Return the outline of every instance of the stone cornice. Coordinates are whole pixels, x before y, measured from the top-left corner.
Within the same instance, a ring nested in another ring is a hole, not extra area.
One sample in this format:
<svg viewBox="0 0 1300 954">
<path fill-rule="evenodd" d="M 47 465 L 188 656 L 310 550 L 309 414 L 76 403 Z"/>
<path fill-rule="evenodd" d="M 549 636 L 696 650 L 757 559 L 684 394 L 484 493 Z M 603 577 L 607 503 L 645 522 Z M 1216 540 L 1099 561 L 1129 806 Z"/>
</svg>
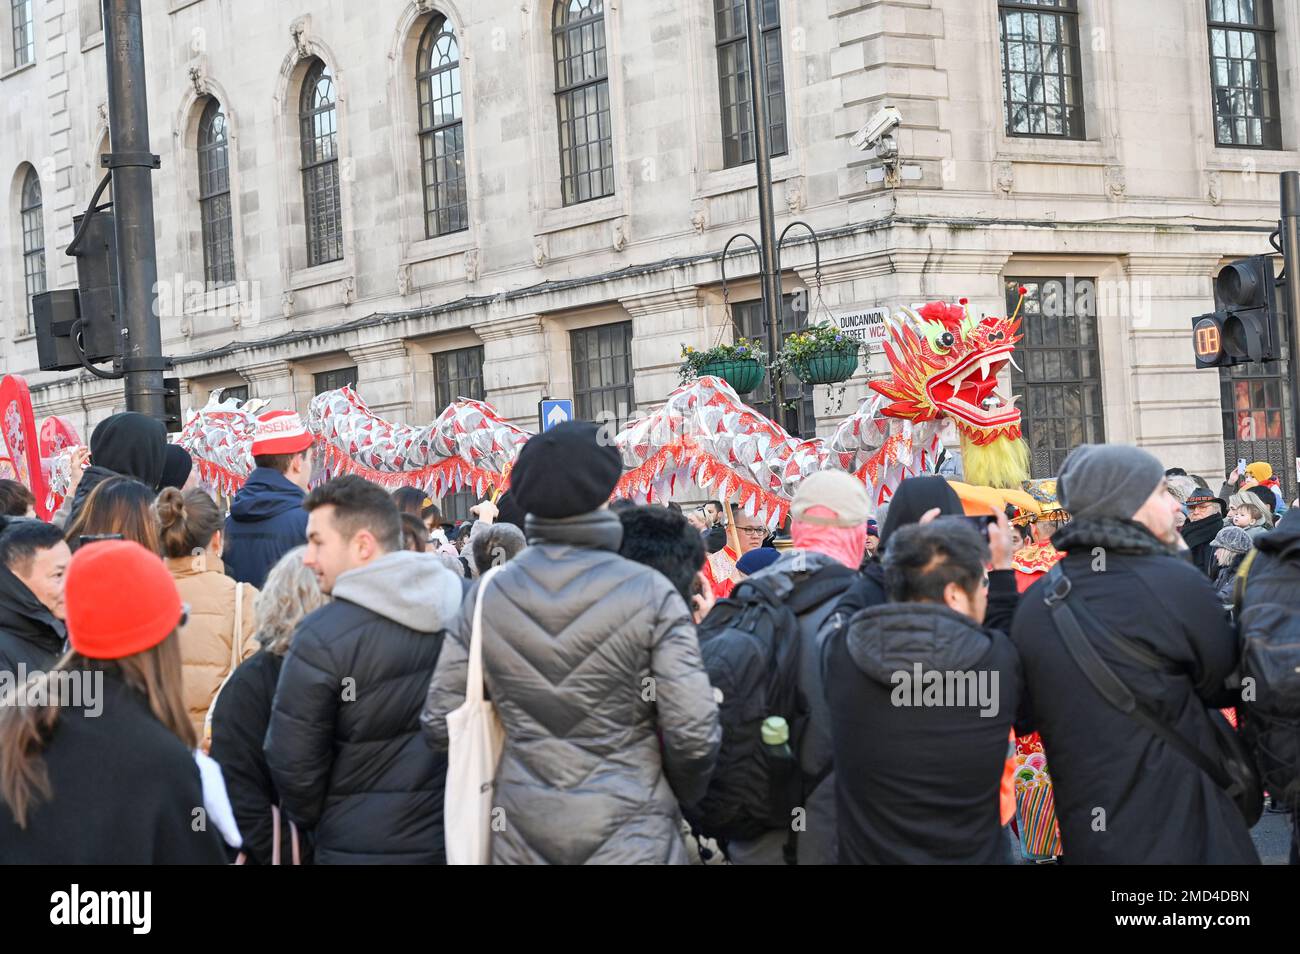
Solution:
<svg viewBox="0 0 1300 954">
<path fill-rule="evenodd" d="M 541 335 L 544 331 L 544 321 L 540 315 L 532 314 L 471 325 L 472 330 L 485 342 L 529 335 Z"/>
<path fill-rule="evenodd" d="M 280 359 L 245 366 L 238 369 L 241 376 L 251 384 L 261 381 L 268 381 L 283 378 L 291 380 L 293 367 L 289 361 Z"/>
<path fill-rule="evenodd" d="M 700 306 L 700 289 L 695 286 L 682 288 L 676 288 L 644 295 L 634 296 L 619 299 L 620 303 L 632 317 L 647 317 L 663 313 L 680 311 Z"/>
<path fill-rule="evenodd" d="M 1179 276 L 1210 277 L 1223 259 L 1223 255 L 1197 252 L 1171 252 L 1173 253 L 1131 254 L 1123 256 L 1124 269 L 1128 275 Z"/>
<path fill-rule="evenodd" d="M 359 344 L 346 347 L 346 353 L 354 360 L 361 364 L 383 361 L 387 359 L 400 357 L 405 358 L 408 354 L 405 341 L 400 339 L 387 339 L 375 342 Z"/>
</svg>

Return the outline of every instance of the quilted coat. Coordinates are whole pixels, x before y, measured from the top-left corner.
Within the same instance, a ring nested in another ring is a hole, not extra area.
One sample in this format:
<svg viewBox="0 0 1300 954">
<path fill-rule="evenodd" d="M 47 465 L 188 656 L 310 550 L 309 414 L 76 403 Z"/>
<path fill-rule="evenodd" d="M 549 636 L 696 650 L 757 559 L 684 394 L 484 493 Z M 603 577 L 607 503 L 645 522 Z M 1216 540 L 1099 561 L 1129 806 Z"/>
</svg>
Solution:
<svg viewBox="0 0 1300 954">
<path fill-rule="evenodd" d="M 558 521 L 527 517 L 528 547 L 491 580 L 483 609 L 485 682 L 507 733 L 493 806 L 504 809 L 503 826 L 492 834 L 493 863 L 687 863 L 678 803 L 698 800 L 707 784 L 721 739 L 716 704 L 700 656 L 696 632 L 683 599 L 659 572 L 617 556 L 623 529 L 616 514 L 602 510 Z M 463 703 L 476 584 L 463 605 L 459 627 L 447 637 L 432 680 L 421 721 L 430 744 L 439 751 L 448 747 L 446 714 Z"/>
<path fill-rule="evenodd" d="M 236 586 L 243 586 L 242 631 L 238 636 L 240 661 L 249 658 L 260 647 L 253 637 L 257 628 L 254 602 L 259 591 L 250 585 L 237 583 L 225 574 L 220 558 L 206 556 L 199 558 L 187 556 L 166 560 L 183 602 L 189 605 L 189 620 L 180 634 L 183 669 L 183 699 L 197 735 L 202 740 L 206 714 L 223 682 L 231 674 L 232 642 L 235 638 Z"/>
</svg>

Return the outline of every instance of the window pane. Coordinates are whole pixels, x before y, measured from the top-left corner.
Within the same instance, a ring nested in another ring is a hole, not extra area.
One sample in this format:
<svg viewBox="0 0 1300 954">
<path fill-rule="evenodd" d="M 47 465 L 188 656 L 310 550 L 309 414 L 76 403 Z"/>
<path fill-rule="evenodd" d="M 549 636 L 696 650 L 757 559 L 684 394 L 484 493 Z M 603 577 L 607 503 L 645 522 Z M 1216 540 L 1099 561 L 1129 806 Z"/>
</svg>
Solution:
<svg viewBox="0 0 1300 954">
<path fill-rule="evenodd" d="M 575 413 L 578 418 L 600 422 L 611 421 L 616 428 L 621 428 L 635 409 L 631 356 L 632 326 L 631 321 L 571 332 L 570 339 L 573 369 Z"/>
</svg>

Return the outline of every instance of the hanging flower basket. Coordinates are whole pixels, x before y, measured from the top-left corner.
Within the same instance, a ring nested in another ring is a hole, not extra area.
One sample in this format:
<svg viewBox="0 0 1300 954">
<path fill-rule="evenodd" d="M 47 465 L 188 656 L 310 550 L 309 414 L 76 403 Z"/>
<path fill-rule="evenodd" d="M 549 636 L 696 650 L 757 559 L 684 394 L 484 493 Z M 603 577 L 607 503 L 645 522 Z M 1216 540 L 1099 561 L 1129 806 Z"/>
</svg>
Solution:
<svg viewBox="0 0 1300 954">
<path fill-rule="evenodd" d="M 722 378 L 739 394 L 747 394 L 759 386 L 765 374 L 767 356 L 759 342 L 742 338 L 731 344 L 725 344 L 703 351 L 682 345 L 682 361 L 678 371 L 683 384 L 688 384 L 700 377 L 708 375 Z"/>
<path fill-rule="evenodd" d="M 796 376 L 806 383 L 815 385 L 839 383 L 849 379 L 858 368 L 859 356 L 856 351 L 851 354 L 830 352 L 817 354 L 807 357 L 795 369 Z"/>
<path fill-rule="evenodd" d="M 793 374 L 800 380 L 809 384 L 835 384 L 848 380 L 856 370 L 859 362 L 860 342 L 844 334 L 832 324 L 827 322 L 812 326 L 803 331 L 788 337 L 774 364 L 782 370 Z"/>
<path fill-rule="evenodd" d="M 765 369 L 759 361 L 752 359 L 729 359 L 714 362 L 704 366 L 700 371 L 700 375 L 711 375 L 723 378 L 740 395 L 746 394 L 758 387 L 764 377 Z"/>
</svg>

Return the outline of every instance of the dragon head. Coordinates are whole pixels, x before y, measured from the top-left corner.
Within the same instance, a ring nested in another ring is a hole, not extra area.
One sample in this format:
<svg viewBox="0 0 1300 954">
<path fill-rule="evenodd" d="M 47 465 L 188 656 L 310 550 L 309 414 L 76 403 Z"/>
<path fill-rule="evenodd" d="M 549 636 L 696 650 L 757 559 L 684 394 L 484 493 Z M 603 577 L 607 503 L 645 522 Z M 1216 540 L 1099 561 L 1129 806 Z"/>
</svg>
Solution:
<svg viewBox="0 0 1300 954">
<path fill-rule="evenodd" d="M 961 439 L 965 477 L 971 484 L 1016 488 L 1027 476 L 1028 451 L 1021 438 L 1020 413 L 1014 401 L 998 392 L 997 374 L 1010 362 L 1020 323 L 1016 318 L 988 317 L 977 320 L 968 314 L 963 298 L 961 306 L 932 301 L 917 311 L 906 309 L 892 322 L 891 337 L 883 346 L 893 374 L 887 381 L 871 382 L 872 388 L 892 401 L 880 413 L 917 422 L 951 419 Z"/>
</svg>

